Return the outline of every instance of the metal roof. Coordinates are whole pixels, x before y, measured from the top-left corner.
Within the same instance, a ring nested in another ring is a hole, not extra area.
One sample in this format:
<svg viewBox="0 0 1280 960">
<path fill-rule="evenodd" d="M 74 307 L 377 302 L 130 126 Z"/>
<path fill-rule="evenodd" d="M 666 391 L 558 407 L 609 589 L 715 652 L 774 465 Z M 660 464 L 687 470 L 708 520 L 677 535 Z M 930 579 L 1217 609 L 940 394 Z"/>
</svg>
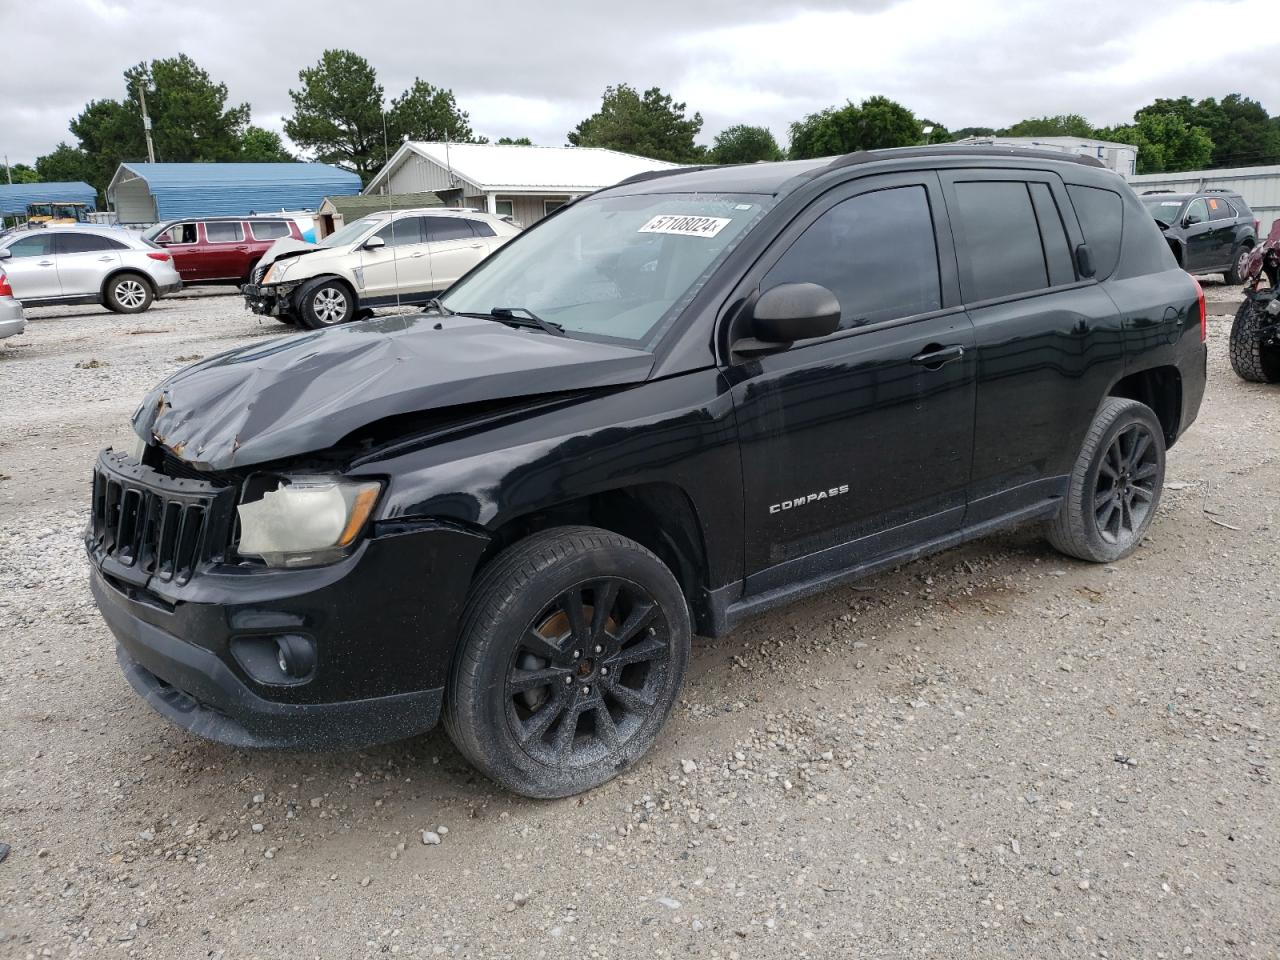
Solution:
<svg viewBox="0 0 1280 960">
<path fill-rule="evenodd" d="M 420 157 L 477 187 L 480 192 L 516 192 L 585 193 L 614 184 L 638 173 L 655 170 L 679 169 L 680 165 L 601 148 L 539 146 L 409 141 L 402 145 L 386 166 L 373 180 L 365 192 L 373 193 L 397 167 L 416 156 Z"/>
<path fill-rule="evenodd" d="M 433 192 L 414 193 L 389 195 L 362 195 L 326 197 L 319 211 L 323 213 L 334 212 L 341 213 L 344 218 L 389 210 L 443 206 L 443 201 Z"/>
<path fill-rule="evenodd" d="M 122 185 L 141 179 L 154 200 L 156 219 L 225 215 L 248 215 L 282 210 L 316 209 L 326 196 L 356 194 L 361 185 L 359 175 L 328 164 L 309 163 L 125 163 L 119 167 L 107 191 L 112 201 Z"/>
<path fill-rule="evenodd" d="M 40 202 L 82 202 L 93 208 L 96 200 L 96 191 L 89 184 L 82 182 L 42 182 L 30 183 L 0 184 L 0 216 L 26 215 L 28 204 Z"/>
</svg>

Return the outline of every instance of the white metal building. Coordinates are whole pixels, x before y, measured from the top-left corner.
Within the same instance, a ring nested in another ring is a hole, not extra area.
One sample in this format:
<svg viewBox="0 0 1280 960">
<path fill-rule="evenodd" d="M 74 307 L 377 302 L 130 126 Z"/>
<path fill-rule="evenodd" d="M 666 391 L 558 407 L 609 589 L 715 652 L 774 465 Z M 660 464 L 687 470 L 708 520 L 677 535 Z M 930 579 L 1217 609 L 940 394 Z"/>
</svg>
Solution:
<svg viewBox="0 0 1280 960">
<path fill-rule="evenodd" d="M 1195 192 L 1211 188 L 1234 190 L 1243 197 L 1259 220 L 1259 234 L 1265 237 L 1276 220 L 1280 218 L 1280 165 L 1250 167 L 1139 175 L 1127 178 L 1134 190 L 1140 194 L 1146 191 L 1161 190 L 1176 192 Z"/>
<path fill-rule="evenodd" d="M 406 194 L 433 191 L 449 206 L 469 206 L 512 217 L 526 227 L 572 199 L 643 172 L 675 168 L 679 165 L 600 148 L 537 146 L 406 141 L 365 189 L 364 194 Z"/>
<path fill-rule="evenodd" d="M 993 145 L 1057 151 L 1096 158 L 1109 168 L 1128 178 L 1136 172 L 1137 148 L 1132 145 L 1094 139 L 1060 136 L 1038 137 L 1009 137 L 992 136 L 988 137 L 970 137 L 956 142 L 968 144 Z"/>
</svg>

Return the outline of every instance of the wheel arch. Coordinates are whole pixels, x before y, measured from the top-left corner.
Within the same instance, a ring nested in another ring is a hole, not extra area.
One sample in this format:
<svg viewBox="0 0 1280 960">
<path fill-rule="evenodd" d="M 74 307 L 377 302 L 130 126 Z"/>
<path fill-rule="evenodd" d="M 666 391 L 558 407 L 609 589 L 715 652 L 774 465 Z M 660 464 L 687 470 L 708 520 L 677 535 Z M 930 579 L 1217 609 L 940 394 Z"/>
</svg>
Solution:
<svg viewBox="0 0 1280 960">
<path fill-rule="evenodd" d="M 98 293 L 102 303 L 106 303 L 108 286 L 116 279 L 124 275 L 131 275 L 136 276 L 143 280 L 149 288 L 153 299 L 158 298 L 158 290 L 155 280 L 143 270 L 136 268 L 122 265 L 114 268 L 108 272 L 100 285 Z"/>
<path fill-rule="evenodd" d="M 473 573 L 473 582 L 499 552 L 535 533 L 558 526 L 585 525 L 601 528 L 632 539 L 659 557 L 674 574 L 691 609 L 696 629 L 701 629 L 708 614 L 709 564 L 703 530 L 695 504 L 686 491 L 673 482 L 655 481 L 615 487 L 506 518 L 490 531 L 491 539 Z"/>
<path fill-rule="evenodd" d="M 1165 437 L 1166 447 L 1171 447 L 1179 436 L 1182 413 L 1182 376 L 1177 366 L 1170 364 L 1156 366 L 1130 373 L 1118 380 L 1108 392 L 1108 396 L 1135 400 L 1149 407 L 1155 413 L 1161 424 Z"/>
</svg>

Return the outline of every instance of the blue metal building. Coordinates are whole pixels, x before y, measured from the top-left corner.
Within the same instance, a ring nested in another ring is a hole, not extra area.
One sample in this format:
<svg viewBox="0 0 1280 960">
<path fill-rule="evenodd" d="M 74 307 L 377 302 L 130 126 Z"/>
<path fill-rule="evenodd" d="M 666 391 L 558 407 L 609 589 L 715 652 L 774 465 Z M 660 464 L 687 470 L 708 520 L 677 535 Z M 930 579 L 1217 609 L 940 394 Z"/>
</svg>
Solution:
<svg viewBox="0 0 1280 960">
<path fill-rule="evenodd" d="M 140 224 L 185 217 L 232 216 L 282 211 L 316 210 L 326 196 L 359 194 L 362 185 L 358 175 L 331 165 L 315 163 L 121 163 L 107 190 L 108 201 L 122 224 Z"/>
<path fill-rule="evenodd" d="M 85 203 L 91 210 L 95 206 L 96 192 L 89 184 L 82 182 L 44 182 L 30 183 L 0 184 L 0 217 L 17 216 L 26 217 L 28 204 L 42 202 L 76 202 Z"/>
</svg>

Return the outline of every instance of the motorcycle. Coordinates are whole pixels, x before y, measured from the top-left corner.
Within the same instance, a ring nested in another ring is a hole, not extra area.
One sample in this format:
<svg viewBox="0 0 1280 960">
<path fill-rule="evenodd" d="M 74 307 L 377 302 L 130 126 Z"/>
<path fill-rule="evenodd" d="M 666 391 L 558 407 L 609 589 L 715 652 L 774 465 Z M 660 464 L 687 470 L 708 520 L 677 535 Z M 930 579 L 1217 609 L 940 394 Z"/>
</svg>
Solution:
<svg viewBox="0 0 1280 960">
<path fill-rule="evenodd" d="M 1231 363 L 1238 376 L 1247 381 L 1265 383 L 1280 382 L 1280 266 L 1280 220 L 1276 220 L 1264 241 L 1253 250 L 1244 271 L 1244 300 L 1237 312 L 1232 326 L 1229 343 Z"/>
</svg>

